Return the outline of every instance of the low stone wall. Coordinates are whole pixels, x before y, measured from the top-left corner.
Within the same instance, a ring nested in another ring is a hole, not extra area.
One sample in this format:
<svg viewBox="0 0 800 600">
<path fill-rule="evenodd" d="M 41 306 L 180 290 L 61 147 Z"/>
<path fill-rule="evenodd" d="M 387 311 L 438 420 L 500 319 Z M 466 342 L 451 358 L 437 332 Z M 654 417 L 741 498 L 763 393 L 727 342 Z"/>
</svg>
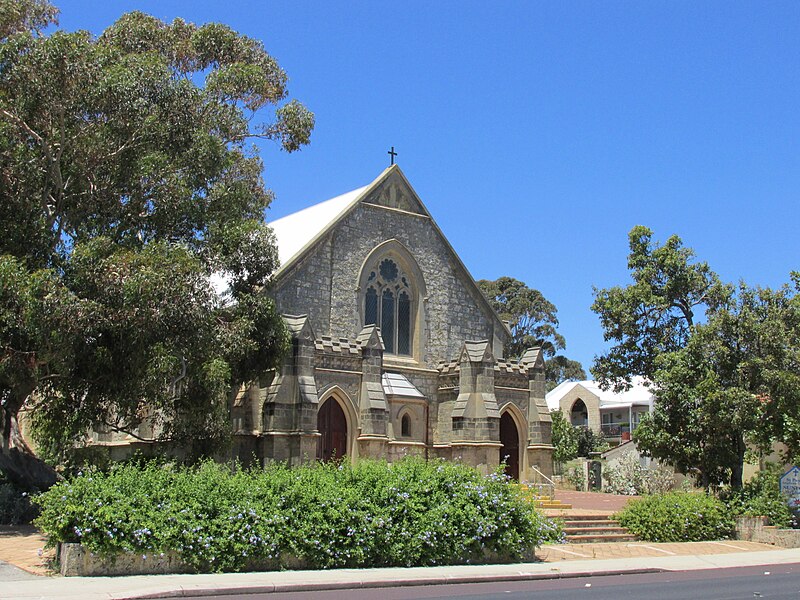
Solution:
<svg viewBox="0 0 800 600">
<path fill-rule="evenodd" d="M 120 553 L 114 556 L 100 556 L 90 552 L 79 543 L 58 543 L 57 558 L 60 565 L 60 574 L 65 577 L 84 576 L 118 576 L 197 573 L 196 569 L 182 561 L 176 552 L 149 554 Z M 281 560 L 252 562 L 242 571 L 249 572 L 275 571 L 283 569 L 296 570 L 304 570 L 310 568 L 306 562 L 293 556 L 283 556 Z M 506 564 L 511 562 L 510 557 L 486 552 L 483 560 L 470 564 Z M 535 560 L 535 549 L 530 549 L 522 558 L 522 562 L 531 562 Z"/>
<path fill-rule="evenodd" d="M 768 525 L 768 521 L 767 517 L 756 516 L 758 517 L 738 517 L 736 523 L 736 538 L 742 540 L 770 544 L 786 548 L 800 548 L 800 529 L 779 529 L 776 527 Z"/>
<path fill-rule="evenodd" d="M 113 557 L 101 557 L 90 552 L 80 544 L 74 543 L 60 543 L 58 549 L 57 556 L 62 576 L 95 576 L 188 573 L 193 571 L 180 560 L 178 556 L 173 552 L 149 555 L 129 554 L 120 554 Z"/>
</svg>

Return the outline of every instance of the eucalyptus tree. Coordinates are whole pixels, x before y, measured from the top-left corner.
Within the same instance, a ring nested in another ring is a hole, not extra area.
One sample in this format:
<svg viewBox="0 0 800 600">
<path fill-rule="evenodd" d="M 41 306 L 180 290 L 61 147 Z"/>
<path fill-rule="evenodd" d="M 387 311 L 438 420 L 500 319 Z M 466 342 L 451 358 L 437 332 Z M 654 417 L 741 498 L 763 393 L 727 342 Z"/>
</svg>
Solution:
<svg viewBox="0 0 800 600">
<path fill-rule="evenodd" d="M 505 355 L 511 357 L 519 357 L 530 347 L 541 346 L 546 356 L 553 356 L 556 351 L 565 347 L 565 340 L 557 331 L 558 322 L 556 307 L 538 290 L 529 287 L 523 282 L 506 275 L 495 280 L 481 280 L 477 283 L 501 319 L 507 320 L 512 333 L 512 338 L 505 346 Z"/>
<path fill-rule="evenodd" d="M 263 290 L 278 262 L 273 235 L 263 218 L 272 197 L 262 178 L 262 164 L 252 138 L 275 140 L 289 153 L 308 143 L 315 119 L 301 103 L 288 99 L 287 76 L 260 43 L 216 22 L 200 26 L 178 19 L 169 24 L 139 12 L 127 13 L 100 35 L 51 29 L 58 12 L 43 0 L 0 0 L 0 315 L 0 393 L 4 455 L 14 445 L 17 414 L 23 406 L 29 408 L 44 443 L 58 450 L 81 439 L 92 426 L 132 433 L 146 415 L 161 419 L 165 439 L 192 443 L 208 451 L 224 437 L 228 391 L 277 363 L 288 342 L 279 315 Z M 229 286 L 223 297 L 215 291 L 213 281 L 222 276 Z"/>
</svg>

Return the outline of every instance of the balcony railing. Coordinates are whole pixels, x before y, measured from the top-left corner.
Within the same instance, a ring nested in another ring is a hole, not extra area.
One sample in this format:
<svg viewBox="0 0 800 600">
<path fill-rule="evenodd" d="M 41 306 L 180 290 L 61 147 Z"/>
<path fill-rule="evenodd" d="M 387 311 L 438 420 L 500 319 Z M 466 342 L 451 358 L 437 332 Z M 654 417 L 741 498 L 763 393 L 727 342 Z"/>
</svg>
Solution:
<svg viewBox="0 0 800 600">
<path fill-rule="evenodd" d="M 604 437 L 611 438 L 618 438 L 623 437 L 623 434 L 630 434 L 631 429 L 628 423 L 605 423 L 601 425 L 601 431 Z"/>
</svg>

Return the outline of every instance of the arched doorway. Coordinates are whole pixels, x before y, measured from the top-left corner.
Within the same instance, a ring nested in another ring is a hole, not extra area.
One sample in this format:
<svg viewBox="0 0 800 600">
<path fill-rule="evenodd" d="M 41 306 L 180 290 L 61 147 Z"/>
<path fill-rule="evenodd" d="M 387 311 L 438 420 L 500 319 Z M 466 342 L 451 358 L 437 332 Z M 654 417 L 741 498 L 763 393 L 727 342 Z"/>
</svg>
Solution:
<svg viewBox="0 0 800 600">
<path fill-rule="evenodd" d="M 500 451 L 500 460 L 505 462 L 505 474 L 516 480 L 519 480 L 519 433 L 515 422 L 510 412 L 506 411 L 501 415 L 500 424 L 500 441 L 502 445 Z"/>
<path fill-rule="evenodd" d="M 318 412 L 318 421 L 317 425 L 320 435 L 317 452 L 317 459 L 324 461 L 341 458 L 347 455 L 347 442 L 348 438 L 347 423 L 344 411 L 336 398 L 331 397 L 324 401 Z"/>
<path fill-rule="evenodd" d="M 577 426 L 588 427 L 588 411 L 586 405 L 581 399 L 577 399 L 572 406 L 570 414 L 570 421 L 573 426 Z"/>
</svg>

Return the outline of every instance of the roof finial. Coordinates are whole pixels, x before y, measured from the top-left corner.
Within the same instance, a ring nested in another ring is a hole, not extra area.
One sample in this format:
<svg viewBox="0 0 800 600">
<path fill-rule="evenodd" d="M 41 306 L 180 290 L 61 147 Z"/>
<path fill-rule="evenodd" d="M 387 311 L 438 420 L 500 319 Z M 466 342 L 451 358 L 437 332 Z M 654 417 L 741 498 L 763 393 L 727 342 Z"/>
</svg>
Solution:
<svg viewBox="0 0 800 600">
<path fill-rule="evenodd" d="M 397 157 L 397 153 L 395 151 L 393 145 L 388 153 L 391 157 L 391 159 L 390 166 L 395 164 L 394 161 L 396 155 Z"/>
</svg>

